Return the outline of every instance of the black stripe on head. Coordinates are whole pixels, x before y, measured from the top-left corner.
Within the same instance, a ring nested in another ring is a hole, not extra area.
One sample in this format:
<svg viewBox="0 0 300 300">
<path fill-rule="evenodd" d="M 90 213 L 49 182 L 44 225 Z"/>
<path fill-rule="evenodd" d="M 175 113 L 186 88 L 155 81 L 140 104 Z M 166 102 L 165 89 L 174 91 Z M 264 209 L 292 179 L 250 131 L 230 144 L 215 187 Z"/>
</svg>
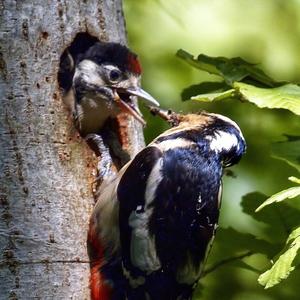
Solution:
<svg viewBox="0 0 300 300">
<path fill-rule="evenodd" d="M 196 127 L 193 129 L 186 130 L 184 129 L 180 131 L 173 133 L 167 134 L 169 135 L 164 135 L 160 137 L 156 140 L 156 143 L 162 142 L 168 140 L 170 140 L 178 138 L 186 139 L 193 142 L 197 143 L 201 134 L 202 127 L 198 126 L 200 127 Z"/>
<path fill-rule="evenodd" d="M 122 245 L 124 263 L 129 270 L 128 263 L 130 263 L 130 251 L 131 229 L 129 225 L 129 217 L 132 212 L 136 210 L 138 206 L 144 207 L 145 201 L 145 192 L 148 178 L 152 169 L 158 160 L 162 155 L 161 151 L 156 147 L 147 147 L 137 154 L 130 164 L 122 177 L 118 186 L 117 193 L 120 206 L 119 211 L 119 221 L 120 231 L 121 247 Z"/>
<path fill-rule="evenodd" d="M 80 56 L 78 63 L 83 60 L 86 59 L 93 61 L 99 65 L 102 64 L 109 64 L 117 66 L 122 72 L 128 72 L 133 73 L 137 75 L 141 75 L 141 67 L 136 54 L 132 52 L 125 46 L 118 43 L 110 43 L 98 42 L 93 46 L 89 48 L 87 52 Z"/>
</svg>

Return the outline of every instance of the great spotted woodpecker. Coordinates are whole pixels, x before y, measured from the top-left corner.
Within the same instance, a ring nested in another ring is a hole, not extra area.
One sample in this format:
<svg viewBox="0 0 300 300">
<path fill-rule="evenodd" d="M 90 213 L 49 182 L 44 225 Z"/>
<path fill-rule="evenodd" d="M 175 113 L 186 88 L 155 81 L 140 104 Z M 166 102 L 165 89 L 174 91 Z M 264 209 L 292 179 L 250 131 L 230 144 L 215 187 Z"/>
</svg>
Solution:
<svg viewBox="0 0 300 300">
<path fill-rule="evenodd" d="M 245 152 L 246 146 L 242 133 L 237 124 L 225 116 L 209 113 L 180 115 L 174 113 L 166 114 L 156 108 L 156 113 L 166 117 L 173 127 L 161 134 L 124 166 L 114 178 L 103 184 L 99 192 L 99 198 L 92 214 L 88 236 L 88 247 L 91 264 L 91 299 L 96 300 L 120 299 L 137 300 L 182 300 L 191 299 L 193 291 L 199 279 L 217 227 L 222 190 L 222 170 L 237 163 Z"/>
<path fill-rule="evenodd" d="M 108 118 L 114 118 L 119 112 L 123 111 L 129 113 L 142 123 L 144 122 L 135 100 L 133 96 L 137 96 L 143 99 L 147 104 L 159 106 L 159 104 L 153 97 L 139 87 L 139 83 L 141 74 L 141 67 L 136 55 L 123 45 L 116 43 L 111 43 L 97 42 L 92 45 L 85 46 L 84 42 L 81 46 L 64 53 L 61 61 L 58 79 L 64 91 L 65 96 L 71 104 L 76 126 L 83 137 L 89 134 L 98 133 Z"/>
</svg>

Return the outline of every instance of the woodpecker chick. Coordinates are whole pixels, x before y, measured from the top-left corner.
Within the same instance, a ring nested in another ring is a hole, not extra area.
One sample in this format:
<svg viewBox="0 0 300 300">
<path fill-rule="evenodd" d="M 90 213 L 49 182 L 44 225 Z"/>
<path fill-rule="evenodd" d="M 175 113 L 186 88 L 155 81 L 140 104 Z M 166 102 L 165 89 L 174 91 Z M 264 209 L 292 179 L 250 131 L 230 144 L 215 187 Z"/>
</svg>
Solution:
<svg viewBox="0 0 300 300">
<path fill-rule="evenodd" d="M 199 279 L 217 227 L 222 189 L 222 170 L 237 163 L 245 152 L 246 147 L 244 138 L 237 124 L 228 118 L 221 115 L 209 113 L 180 115 L 173 113 L 160 113 L 175 126 L 161 134 L 124 166 L 112 181 L 103 185 L 90 221 L 90 228 L 88 236 L 88 246 L 91 263 L 91 299 L 96 300 L 120 299 L 159 300 L 191 299 L 193 291 Z"/>
<path fill-rule="evenodd" d="M 91 133 L 98 133 L 108 118 L 114 118 L 122 111 L 129 113 L 143 124 L 145 123 L 134 99 L 134 95 L 140 97 L 148 104 L 158 106 L 159 104 L 153 97 L 139 87 L 139 83 L 141 74 L 141 67 L 139 62 L 137 56 L 126 47 L 117 43 L 109 43 L 97 42 L 83 53 L 79 54 L 75 59 L 75 70 L 72 82 L 72 92 L 74 99 L 74 116 L 78 130 L 84 136 Z"/>
</svg>

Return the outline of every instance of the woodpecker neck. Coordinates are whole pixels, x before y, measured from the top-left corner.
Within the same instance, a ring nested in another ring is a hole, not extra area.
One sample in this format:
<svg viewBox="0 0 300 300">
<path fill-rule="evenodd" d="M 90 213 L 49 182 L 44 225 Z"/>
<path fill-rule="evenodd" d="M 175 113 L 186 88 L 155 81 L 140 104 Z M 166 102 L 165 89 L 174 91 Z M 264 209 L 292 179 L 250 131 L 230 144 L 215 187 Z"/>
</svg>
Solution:
<svg viewBox="0 0 300 300">
<path fill-rule="evenodd" d="M 110 117 L 115 117 L 119 111 L 117 107 L 113 103 L 109 103 L 104 99 L 100 97 L 92 97 L 94 98 L 83 97 L 81 100 L 79 105 L 76 105 L 77 125 L 82 135 L 85 135 L 89 133 L 98 133 L 103 126 L 106 120 Z"/>
</svg>

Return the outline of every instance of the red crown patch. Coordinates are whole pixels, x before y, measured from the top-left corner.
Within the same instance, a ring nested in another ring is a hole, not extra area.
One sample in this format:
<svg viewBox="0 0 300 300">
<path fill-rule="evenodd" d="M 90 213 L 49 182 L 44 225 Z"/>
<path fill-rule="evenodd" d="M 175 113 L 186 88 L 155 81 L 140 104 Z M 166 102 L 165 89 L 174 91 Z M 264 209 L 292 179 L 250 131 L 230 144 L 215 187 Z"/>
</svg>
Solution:
<svg viewBox="0 0 300 300">
<path fill-rule="evenodd" d="M 134 72 L 132 73 L 139 74 L 139 76 L 142 72 L 142 69 L 139 61 L 136 55 L 135 55 L 131 53 L 129 53 L 128 56 L 128 67 L 129 71 Z"/>
</svg>

